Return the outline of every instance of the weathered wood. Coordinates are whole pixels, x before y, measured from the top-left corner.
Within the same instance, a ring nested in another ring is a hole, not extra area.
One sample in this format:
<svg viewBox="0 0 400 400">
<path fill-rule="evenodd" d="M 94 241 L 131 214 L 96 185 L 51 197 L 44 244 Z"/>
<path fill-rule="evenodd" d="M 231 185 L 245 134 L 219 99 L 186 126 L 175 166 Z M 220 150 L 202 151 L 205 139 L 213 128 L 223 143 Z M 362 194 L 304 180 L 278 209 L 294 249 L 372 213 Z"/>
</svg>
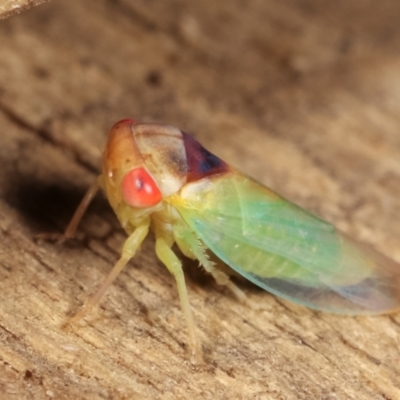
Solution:
<svg viewBox="0 0 400 400">
<path fill-rule="evenodd" d="M 145 121 L 168 122 L 190 132 L 222 158 L 265 183 L 292 200 L 328 219 L 352 236 L 366 242 L 400 262 L 400 100 L 400 3 L 396 1 L 275 1 L 261 0 L 214 2 L 122 0 L 118 1 L 72 1 L 54 2 L 0 23 L 0 291 L 0 390 L 3 398 L 112 399 L 400 399 L 400 315 L 356 318 L 323 314 L 287 303 L 245 283 L 241 284 L 255 308 L 245 307 L 188 263 L 190 296 L 207 364 L 199 368 L 188 363 L 186 331 L 173 279 L 156 259 L 151 238 L 109 291 L 100 308 L 81 325 L 67 331 L 61 326 L 95 289 L 116 260 L 125 236 L 103 198 L 99 197 L 82 224 L 80 240 L 65 245 L 37 244 L 33 238 L 38 231 L 62 231 L 84 191 L 96 175 L 107 129 L 119 118 L 132 117 Z"/>
<path fill-rule="evenodd" d="M 39 5 L 50 0 L 0 0 L 0 20 L 22 12 L 31 8 L 34 6 Z"/>
</svg>

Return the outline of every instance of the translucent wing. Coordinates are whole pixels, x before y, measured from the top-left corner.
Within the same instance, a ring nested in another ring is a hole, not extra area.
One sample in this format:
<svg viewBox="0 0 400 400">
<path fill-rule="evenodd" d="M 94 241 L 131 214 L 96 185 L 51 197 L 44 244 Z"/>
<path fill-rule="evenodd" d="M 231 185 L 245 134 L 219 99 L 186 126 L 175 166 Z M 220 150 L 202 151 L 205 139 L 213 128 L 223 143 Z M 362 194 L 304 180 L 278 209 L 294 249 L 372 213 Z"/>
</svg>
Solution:
<svg viewBox="0 0 400 400">
<path fill-rule="evenodd" d="M 372 314 L 392 311 L 400 307 L 400 266 L 377 252 L 360 246 L 337 231 L 334 227 L 285 200 L 258 183 L 234 171 L 199 180 L 185 185 L 180 194 L 171 199 L 172 204 L 210 250 L 234 270 L 257 285 L 275 294 L 315 309 L 348 314 Z"/>
</svg>

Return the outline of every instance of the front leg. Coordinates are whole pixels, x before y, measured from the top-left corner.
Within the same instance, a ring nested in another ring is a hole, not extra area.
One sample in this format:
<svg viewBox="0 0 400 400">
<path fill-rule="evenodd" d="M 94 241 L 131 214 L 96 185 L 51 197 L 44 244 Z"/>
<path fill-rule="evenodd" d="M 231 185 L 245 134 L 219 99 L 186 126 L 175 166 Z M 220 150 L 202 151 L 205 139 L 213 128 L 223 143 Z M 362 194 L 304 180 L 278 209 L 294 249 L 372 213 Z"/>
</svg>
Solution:
<svg viewBox="0 0 400 400">
<path fill-rule="evenodd" d="M 175 278 L 177 285 L 182 310 L 186 320 L 188 330 L 191 349 L 196 361 L 200 363 L 202 362 L 202 356 L 201 347 L 198 341 L 196 333 L 196 329 L 189 300 L 181 261 L 177 257 L 163 237 L 158 237 L 156 240 L 156 253 L 158 257 L 165 265 Z"/>
<path fill-rule="evenodd" d="M 61 243 L 65 241 L 74 237 L 78 226 L 81 220 L 87 209 L 94 197 L 97 193 L 101 184 L 102 176 L 99 176 L 88 189 L 76 210 L 68 225 L 63 234 L 57 233 L 42 233 L 35 236 L 37 240 L 52 240 Z"/>
<path fill-rule="evenodd" d="M 148 234 L 149 228 L 149 220 L 146 220 L 142 225 L 138 226 L 135 230 L 126 240 L 123 246 L 122 253 L 120 258 L 115 265 L 96 293 L 86 302 L 79 312 L 68 321 L 68 324 L 74 323 L 84 317 L 92 307 L 96 305 L 107 290 L 128 262 L 135 254 L 138 248 Z"/>
</svg>

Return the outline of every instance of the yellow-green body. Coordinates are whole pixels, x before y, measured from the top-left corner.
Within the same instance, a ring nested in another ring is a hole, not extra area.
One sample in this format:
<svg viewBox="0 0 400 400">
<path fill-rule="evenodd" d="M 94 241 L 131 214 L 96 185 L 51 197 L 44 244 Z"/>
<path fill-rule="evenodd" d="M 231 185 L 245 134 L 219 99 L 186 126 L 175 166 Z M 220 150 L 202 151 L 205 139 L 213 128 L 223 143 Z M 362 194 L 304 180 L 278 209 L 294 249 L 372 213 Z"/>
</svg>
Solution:
<svg viewBox="0 0 400 400">
<path fill-rule="evenodd" d="M 362 247 L 340 233 L 330 224 L 297 207 L 257 182 L 236 171 L 205 149 L 190 136 L 173 127 L 153 124 L 137 124 L 132 120 L 124 120 L 114 126 L 109 135 L 103 158 L 102 176 L 89 190 L 65 234 L 66 238 L 72 236 L 79 220 L 99 185 L 104 191 L 121 224 L 128 235 L 119 260 L 99 290 L 71 321 L 81 318 L 100 298 L 125 265 L 131 259 L 150 230 L 154 231 L 156 254 L 176 279 L 181 304 L 188 326 L 191 348 L 197 360 L 201 360 L 201 347 L 195 332 L 195 327 L 189 302 L 181 262 L 171 248 L 175 242 L 184 255 L 197 260 L 221 285 L 225 285 L 241 300 L 245 300 L 245 295 L 209 258 L 210 251 L 237 272 L 257 285 L 275 294 L 315 309 L 347 314 L 373 314 L 393 311 L 400 307 L 400 266 L 376 252 Z M 145 178 L 132 178 L 139 175 Z"/>
</svg>

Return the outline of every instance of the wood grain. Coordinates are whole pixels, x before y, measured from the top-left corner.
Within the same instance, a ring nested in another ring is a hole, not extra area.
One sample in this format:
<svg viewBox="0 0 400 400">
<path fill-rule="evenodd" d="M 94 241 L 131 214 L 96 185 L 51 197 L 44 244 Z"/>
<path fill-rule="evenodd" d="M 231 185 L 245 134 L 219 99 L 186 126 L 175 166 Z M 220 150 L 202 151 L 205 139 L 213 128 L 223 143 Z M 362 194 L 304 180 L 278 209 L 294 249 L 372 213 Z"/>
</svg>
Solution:
<svg viewBox="0 0 400 400">
<path fill-rule="evenodd" d="M 69 1 L 49 3 L 16 18 L 10 18 L 0 23 L 0 272 L 0 391 L 5 399 L 346 399 L 400 399 L 400 315 L 352 318 L 318 313 L 283 301 L 246 283 L 239 283 L 255 307 L 245 307 L 187 262 L 189 292 L 206 360 L 205 366 L 193 366 L 188 360 L 186 331 L 173 279 L 156 259 L 151 237 L 109 291 L 99 308 L 82 324 L 66 331 L 61 326 L 95 289 L 116 260 L 125 236 L 102 196 L 96 199 L 82 225 L 78 240 L 62 245 L 34 242 L 36 232 L 62 230 L 97 171 L 107 130 L 116 120 L 127 117 L 169 123 L 194 134 L 212 152 L 296 202 L 400 262 L 400 4 L 397 0 L 369 1 L 277 1 L 260 0 L 213 2 L 123 0 L 115 1 Z"/>
<path fill-rule="evenodd" d="M 7 18 L 13 15 L 18 14 L 33 7 L 41 4 L 50 0 L 0 0 L 0 20 Z"/>
</svg>

